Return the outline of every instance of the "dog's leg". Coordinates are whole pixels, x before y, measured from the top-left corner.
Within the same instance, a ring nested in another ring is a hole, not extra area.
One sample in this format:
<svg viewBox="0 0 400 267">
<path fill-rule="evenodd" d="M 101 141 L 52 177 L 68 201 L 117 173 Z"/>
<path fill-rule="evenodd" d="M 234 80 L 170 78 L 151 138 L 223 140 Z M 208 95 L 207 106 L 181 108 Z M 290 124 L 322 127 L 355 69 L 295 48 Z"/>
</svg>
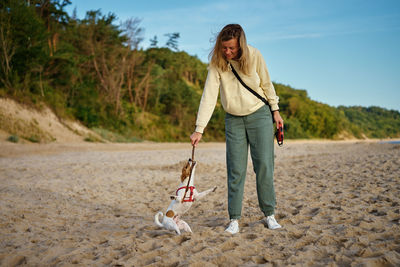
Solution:
<svg viewBox="0 0 400 267">
<path fill-rule="evenodd" d="M 174 229 L 179 236 L 181 233 L 178 225 L 175 226 L 177 227 L 173 227 L 176 229 Z"/>
<path fill-rule="evenodd" d="M 215 191 L 217 187 L 215 185 L 215 187 L 204 191 L 199 193 L 195 188 L 194 193 L 194 199 L 199 200 L 201 199 L 211 192 L 214 192 Z"/>
<path fill-rule="evenodd" d="M 175 230 L 178 235 L 182 234 L 181 233 L 179 229 L 179 227 L 176 222 L 175 217 L 178 217 L 176 216 L 173 210 L 168 210 L 165 217 L 164 218 L 169 229 L 174 230 Z"/>
<path fill-rule="evenodd" d="M 181 233 L 179 227 L 176 222 L 173 218 L 165 217 L 164 218 L 163 223 L 163 227 L 169 230 L 174 230 L 179 236 Z"/>
<path fill-rule="evenodd" d="M 181 233 L 179 228 L 174 218 L 174 212 L 171 210 L 169 210 L 163 218 L 162 223 L 160 223 L 159 218 L 159 216 L 163 216 L 162 212 L 158 212 L 155 216 L 155 222 L 157 226 L 162 227 L 166 229 L 175 231 L 179 236 Z"/>
<path fill-rule="evenodd" d="M 192 231 L 190 227 L 184 220 L 180 220 L 178 224 L 178 227 L 183 230 L 187 232 L 193 233 L 192 232 Z"/>
<path fill-rule="evenodd" d="M 174 220 L 176 223 L 179 229 L 184 230 L 184 231 L 192 233 L 192 231 L 189 225 L 183 220 L 178 217 L 180 216 L 178 216 L 174 218 Z"/>
</svg>

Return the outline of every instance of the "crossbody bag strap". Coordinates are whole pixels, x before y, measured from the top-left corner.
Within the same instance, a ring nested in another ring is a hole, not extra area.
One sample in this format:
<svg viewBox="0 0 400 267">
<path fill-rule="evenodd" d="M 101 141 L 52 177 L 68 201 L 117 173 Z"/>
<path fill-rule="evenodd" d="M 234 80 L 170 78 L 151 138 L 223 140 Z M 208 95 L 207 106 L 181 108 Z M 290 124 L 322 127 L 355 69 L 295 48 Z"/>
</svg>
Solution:
<svg viewBox="0 0 400 267">
<path fill-rule="evenodd" d="M 232 64 L 229 63 L 231 69 L 234 74 L 241 84 L 249 91 L 255 96 L 262 101 L 268 106 L 271 111 L 272 113 L 272 111 L 271 107 L 266 99 L 260 95 L 255 91 L 245 84 L 238 74 L 234 68 Z"/>
<path fill-rule="evenodd" d="M 232 64 L 229 63 L 229 65 L 232 71 L 241 84 L 249 91 L 258 98 L 266 104 L 269 108 L 272 114 L 272 110 L 271 107 L 266 99 L 261 96 L 255 91 L 245 84 L 236 71 L 232 65 Z M 276 132 L 276 137 L 278 145 L 281 146 L 283 145 L 283 128 L 280 124 L 280 128 L 279 131 Z M 271 118 L 272 116 L 272 120 L 274 123 L 274 119 L 272 115 Z"/>
</svg>

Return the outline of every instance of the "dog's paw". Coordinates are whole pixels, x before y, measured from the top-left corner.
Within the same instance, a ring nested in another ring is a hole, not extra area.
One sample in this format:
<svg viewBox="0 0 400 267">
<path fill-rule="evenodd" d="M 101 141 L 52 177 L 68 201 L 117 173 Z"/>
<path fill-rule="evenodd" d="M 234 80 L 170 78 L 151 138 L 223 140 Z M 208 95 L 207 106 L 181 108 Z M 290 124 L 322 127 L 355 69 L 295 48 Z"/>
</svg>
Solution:
<svg viewBox="0 0 400 267">
<path fill-rule="evenodd" d="M 212 191 L 213 192 L 215 192 L 217 188 L 217 186 L 215 186 Z"/>
</svg>

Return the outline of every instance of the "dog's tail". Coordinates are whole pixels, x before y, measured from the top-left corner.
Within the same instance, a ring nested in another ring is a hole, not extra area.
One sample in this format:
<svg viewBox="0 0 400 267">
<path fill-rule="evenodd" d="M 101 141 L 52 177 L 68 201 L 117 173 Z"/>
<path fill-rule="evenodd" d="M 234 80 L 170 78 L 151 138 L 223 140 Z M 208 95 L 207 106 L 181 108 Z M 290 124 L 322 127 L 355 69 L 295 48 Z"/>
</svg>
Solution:
<svg viewBox="0 0 400 267">
<path fill-rule="evenodd" d="M 159 218 L 160 215 L 163 216 L 163 213 L 159 211 L 160 212 L 156 213 L 155 218 L 154 216 L 155 224 L 160 227 L 165 227 L 160 223 Z"/>
</svg>

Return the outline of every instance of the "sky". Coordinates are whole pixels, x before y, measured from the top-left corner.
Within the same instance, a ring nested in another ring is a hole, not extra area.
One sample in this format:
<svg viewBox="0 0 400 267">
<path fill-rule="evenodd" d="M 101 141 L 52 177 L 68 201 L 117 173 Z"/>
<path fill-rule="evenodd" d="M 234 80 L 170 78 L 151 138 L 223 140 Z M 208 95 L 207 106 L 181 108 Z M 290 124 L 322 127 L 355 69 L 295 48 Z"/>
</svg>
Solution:
<svg viewBox="0 0 400 267">
<path fill-rule="evenodd" d="M 84 19 L 86 11 L 100 9 L 103 14 L 113 13 L 118 17 L 117 24 L 131 18 L 141 19 L 140 26 L 144 29 L 143 42 L 139 45 L 144 49 L 148 48 L 153 37 L 157 36 L 159 46 L 165 46 L 167 38 L 164 34 L 177 32 L 181 34 L 177 44 L 180 50 L 196 56 L 206 64 L 216 34 L 228 23 L 238 23 L 243 27 L 248 43 L 260 50 L 266 62 L 272 81 L 308 91 L 309 97 L 313 100 L 333 106 L 377 106 L 400 111 L 400 0 L 394 0 L 218 0 L 204 0 L 200 1 L 180 0 L 73 0 L 66 10 L 70 15 L 76 7 L 77 18 Z"/>
</svg>

